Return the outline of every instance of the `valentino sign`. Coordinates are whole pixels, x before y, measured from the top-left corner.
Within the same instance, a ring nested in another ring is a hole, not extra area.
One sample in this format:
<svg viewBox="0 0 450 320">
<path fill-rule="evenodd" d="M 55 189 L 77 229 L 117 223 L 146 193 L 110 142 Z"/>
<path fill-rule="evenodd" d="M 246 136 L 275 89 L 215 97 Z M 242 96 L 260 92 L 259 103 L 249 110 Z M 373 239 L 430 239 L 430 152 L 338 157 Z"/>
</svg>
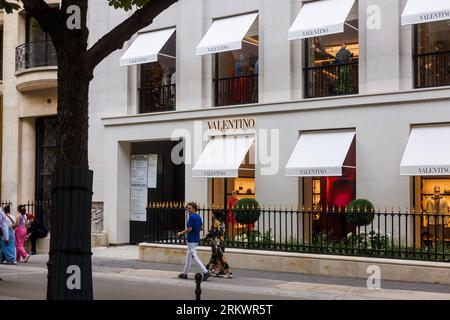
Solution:
<svg viewBox="0 0 450 320">
<path fill-rule="evenodd" d="M 446 11 L 445 11 L 430 13 L 420 15 L 420 20 L 423 22 L 430 21 L 441 20 L 450 19 L 450 10 Z"/>
<path fill-rule="evenodd" d="M 227 130 L 246 129 L 250 129 L 255 128 L 255 119 L 253 118 L 235 118 L 231 119 L 227 119 L 215 120 L 208 121 L 208 129 L 211 130 L 218 130 L 223 131 Z"/>
</svg>

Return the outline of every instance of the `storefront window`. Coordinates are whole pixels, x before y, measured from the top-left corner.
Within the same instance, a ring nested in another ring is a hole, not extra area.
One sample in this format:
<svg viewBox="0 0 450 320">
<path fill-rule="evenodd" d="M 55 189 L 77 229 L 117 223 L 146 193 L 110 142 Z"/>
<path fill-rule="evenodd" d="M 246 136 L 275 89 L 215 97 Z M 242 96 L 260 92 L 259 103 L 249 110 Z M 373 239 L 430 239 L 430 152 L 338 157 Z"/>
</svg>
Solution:
<svg viewBox="0 0 450 320">
<path fill-rule="evenodd" d="M 418 246 L 428 246 L 435 247 L 438 242 L 444 239 L 447 243 L 450 239 L 450 176 L 429 177 L 425 176 L 414 177 L 414 190 L 415 194 L 414 203 L 414 208 L 415 218 L 414 225 L 416 244 Z"/>
<path fill-rule="evenodd" d="M 259 48 L 258 19 L 254 23 L 243 40 L 241 50 L 237 50 L 219 53 L 215 55 L 215 105 L 218 106 L 242 104 L 254 103 L 258 103 L 258 85 L 259 63 Z"/>
<path fill-rule="evenodd" d="M 415 26 L 415 87 L 418 88 L 450 85 L 450 39 L 448 35 L 450 34 L 450 20 L 419 24 Z"/>
<path fill-rule="evenodd" d="M 345 207 L 349 205 L 351 201 L 356 198 L 356 147 L 355 140 L 353 140 L 343 164 L 342 171 L 342 176 L 302 177 L 303 202 L 302 205 L 309 214 L 305 214 L 305 217 L 310 217 L 310 221 L 304 221 L 306 230 L 310 230 L 312 238 L 321 234 L 325 234 L 329 237 L 336 240 L 342 239 L 350 232 L 354 232 L 354 227 L 347 223 L 344 216 Z"/>
<path fill-rule="evenodd" d="M 305 40 L 306 44 L 306 66 L 304 70 L 305 74 L 305 93 L 307 98 L 339 95 L 354 94 L 358 94 L 358 74 L 359 49 L 358 30 L 358 19 L 347 21 L 344 27 L 344 32 L 320 37 L 316 37 Z"/>
<path fill-rule="evenodd" d="M 226 203 L 229 207 L 235 192 L 235 201 L 244 198 L 251 198 L 255 199 L 255 166 L 254 161 L 251 161 L 251 153 L 255 151 L 251 147 L 239 169 L 239 176 L 235 178 L 210 178 L 210 202 L 216 207 L 223 207 L 224 205 L 225 193 L 226 195 Z"/>
<path fill-rule="evenodd" d="M 159 54 L 157 62 L 142 64 L 141 68 L 140 95 L 140 104 L 139 113 L 145 113 L 175 110 L 176 104 L 176 43 L 175 32 L 174 35 L 169 39 Z"/>
<path fill-rule="evenodd" d="M 42 30 L 37 20 L 27 15 L 26 20 L 26 32 L 25 36 L 26 42 L 16 48 L 16 71 L 20 71 L 25 69 L 37 67 L 57 66 L 57 56 L 56 51 L 49 35 Z"/>
</svg>

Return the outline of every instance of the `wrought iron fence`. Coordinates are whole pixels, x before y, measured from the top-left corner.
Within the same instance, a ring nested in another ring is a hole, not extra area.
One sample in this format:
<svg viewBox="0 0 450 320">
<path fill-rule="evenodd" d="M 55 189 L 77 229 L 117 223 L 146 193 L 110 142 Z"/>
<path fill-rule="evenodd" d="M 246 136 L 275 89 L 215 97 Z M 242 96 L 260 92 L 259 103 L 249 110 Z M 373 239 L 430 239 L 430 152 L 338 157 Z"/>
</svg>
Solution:
<svg viewBox="0 0 450 320">
<path fill-rule="evenodd" d="M 162 85 L 153 87 L 141 88 L 139 89 L 140 101 L 140 113 L 149 113 L 165 111 L 171 111 L 175 110 L 176 104 L 176 84 L 170 85 Z"/>
<path fill-rule="evenodd" d="M 51 209 L 51 201 L 28 201 L 20 204 L 22 204 L 25 206 L 27 214 L 31 214 L 34 218 L 34 220 L 41 223 L 49 230 L 50 225 L 49 220 Z M 2 209 L 9 205 L 12 213 L 16 213 L 16 207 L 13 207 L 13 203 L 10 201 L 0 201 L 0 205 Z"/>
<path fill-rule="evenodd" d="M 422 54 L 418 54 L 414 55 L 415 73 L 415 87 L 418 88 L 434 87 L 439 86 L 445 86 L 450 85 L 450 51 L 445 51 L 443 52 L 439 52 Z"/>
<path fill-rule="evenodd" d="M 236 77 L 217 79 L 214 80 L 215 86 L 215 106 L 238 105 L 243 104 L 258 103 L 258 75 L 256 74 L 254 75 Z"/>
<path fill-rule="evenodd" d="M 56 51 L 51 41 L 47 40 L 48 41 L 29 42 L 16 47 L 16 72 L 36 67 L 57 66 L 57 56 Z"/>
<path fill-rule="evenodd" d="M 316 210 L 268 207 L 240 209 L 231 209 L 203 207 L 197 210 L 204 222 L 202 231 L 204 236 L 212 225 L 212 214 L 215 209 L 226 214 L 226 233 L 225 240 L 227 247 L 236 248 L 339 255 L 437 261 L 450 261 L 450 214 L 427 213 L 419 211 L 369 210 L 350 211 L 345 208 Z M 185 240 L 177 237 L 177 232 L 183 230 L 188 216 L 183 203 L 176 202 L 151 203 L 147 209 L 146 240 L 153 243 L 172 244 L 184 244 Z"/>
<path fill-rule="evenodd" d="M 322 97 L 343 95 L 356 94 L 359 92 L 359 62 L 353 62 L 346 64 L 342 64 L 313 67 L 304 68 L 305 78 L 305 94 L 306 98 Z"/>
</svg>

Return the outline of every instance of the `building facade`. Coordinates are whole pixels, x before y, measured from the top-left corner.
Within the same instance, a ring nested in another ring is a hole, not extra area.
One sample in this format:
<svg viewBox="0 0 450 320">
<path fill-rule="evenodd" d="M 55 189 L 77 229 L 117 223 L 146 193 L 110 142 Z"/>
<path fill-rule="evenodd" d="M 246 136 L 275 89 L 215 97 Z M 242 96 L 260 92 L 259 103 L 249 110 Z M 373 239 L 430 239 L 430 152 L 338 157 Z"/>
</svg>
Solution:
<svg viewBox="0 0 450 320">
<path fill-rule="evenodd" d="M 35 20 L 28 16 L 24 10 L 9 14 L 2 14 L 2 91 L 2 129 L 4 134 L 2 140 L 2 173 L 1 198 L 5 201 L 11 201 L 13 205 L 29 201 L 47 201 L 50 197 L 50 178 L 55 165 L 57 140 L 55 128 L 55 120 L 57 100 L 57 62 L 55 50 L 48 35 L 41 30 L 39 25 Z M 51 5 L 58 7 L 58 1 L 46 1 Z"/>
<path fill-rule="evenodd" d="M 323 0 L 302 2 L 294 0 L 244 1 L 193 0 L 178 2 L 160 15 L 152 25 L 132 38 L 122 50 L 111 55 L 96 70 L 90 93 L 90 165 L 94 172 L 94 202 L 104 209 L 104 228 L 111 244 L 137 243 L 145 240 L 145 208 L 149 202 L 194 200 L 200 203 L 221 205 L 229 201 L 233 189 L 239 198 L 255 198 L 262 204 L 284 204 L 303 207 L 345 206 L 354 198 L 367 198 L 377 207 L 414 208 L 424 211 L 438 186 L 444 196 L 450 192 L 450 160 L 446 147 L 449 138 L 450 110 L 450 8 L 441 1 L 431 1 L 427 8 L 413 0 Z M 107 7 L 107 2 L 96 1 L 90 4 L 90 41 L 95 41 L 130 14 Z"/>
</svg>

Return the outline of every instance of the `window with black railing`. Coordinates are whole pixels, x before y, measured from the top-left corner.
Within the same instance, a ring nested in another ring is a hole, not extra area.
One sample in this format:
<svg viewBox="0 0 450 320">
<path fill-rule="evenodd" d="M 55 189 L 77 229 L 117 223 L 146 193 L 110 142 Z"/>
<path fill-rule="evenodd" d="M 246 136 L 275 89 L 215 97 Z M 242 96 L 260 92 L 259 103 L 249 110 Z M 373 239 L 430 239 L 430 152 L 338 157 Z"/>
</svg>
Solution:
<svg viewBox="0 0 450 320">
<path fill-rule="evenodd" d="M 414 88 L 420 88 L 446 86 L 450 85 L 450 40 L 448 36 L 450 33 L 450 20 L 429 23 L 425 23 L 415 26 L 415 52 L 413 57 L 414 63 Z"/>
<path fill-rule="evenodd" d="M 158 61 L 150 63 L 142 64 L 140 68 L 140 88 L 138 89 L 139 93 L 139 108 L 138 113 L 152 113 L 157 112 L 172 111 L 176 109 L 176 33 L 174 33 L 159 52 L 158 57 Z"/>
<path fill-rule="evenodd" d="M 259 46 L 258 23 L 258 19 L 256 19 L 244 38 L 241 49 L 218 53 L 214 57 L 215 64 L 214 89 L 214 106 L 240 105 L 245 104 L 258 103 L 259 99 L 259 88 L 258 84 L 259 64 Z"/>
<path fill-rule="evenodd" d="M 166 111 L 171 111 L 175 110 L 176 86 L 175 84 L 161 85 L 163 84 L 158 84 L 148 87 L 144 87 L 139 89 L 140 104 L 139 113 L 148 113 Z"/>
<path fill-rule="evenodd" d="M 26 43 L 17 47 L 16 50 L 16 72 L 22 71 L 27 69 L 39 67 L 57 66 L 57 58 L 56 51 L 53 44 L 50 40 L 45 40 L 43 41 Z"/>
<path fill-rule="evenodd" d="M 358 30 L 358 19 L 346 22 L 343 33 L 341 33 L 307 39 L 305 48 L 306 52 L 306 58 L 304 71 L 305 93 L 305 98 L 310 98 L 356 94 L 359 92 L 359 53 Z"/>
<path fill-rule="evenodd" d="M 57 54 L 50 36 L 41 29 L 39 23 L 33 18 L 27 15 L 26 22 L 26 42 L 23 44 L 16 47 L 16 73 L 31 68 L 53 66 L 57 66 Z"/>
<path fill-rule="evenodd" d="M 258 73 L 253 75 L 248 75 L 236 77 L 224 78 L 214 80 L 215 90 L 215 105 L 218 106 L 234 105 L 256 103 L 258 102 Z"/>
</svg>

